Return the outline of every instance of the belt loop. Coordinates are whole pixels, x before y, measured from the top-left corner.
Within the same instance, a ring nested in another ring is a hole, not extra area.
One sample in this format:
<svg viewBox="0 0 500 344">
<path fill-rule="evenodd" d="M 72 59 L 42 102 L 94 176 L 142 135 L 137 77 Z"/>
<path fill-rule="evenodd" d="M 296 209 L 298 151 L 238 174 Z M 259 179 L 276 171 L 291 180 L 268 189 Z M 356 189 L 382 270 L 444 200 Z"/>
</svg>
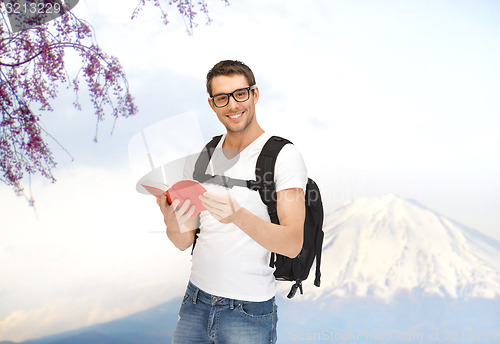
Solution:
<svg viewBox="0 0 500 344">
<path fill-rule="evenodd" d="M 229 301 L 230 305 L 230 310 L 233 310 L 234 308 L 234 299 L 230 299 L 230 303 Z"/>
<path fill-rule="evenodd" d="M 199 291 L 199 288 L 196 288 L 193 294 L 193 304 L 196 304 Z"/>
</svg>

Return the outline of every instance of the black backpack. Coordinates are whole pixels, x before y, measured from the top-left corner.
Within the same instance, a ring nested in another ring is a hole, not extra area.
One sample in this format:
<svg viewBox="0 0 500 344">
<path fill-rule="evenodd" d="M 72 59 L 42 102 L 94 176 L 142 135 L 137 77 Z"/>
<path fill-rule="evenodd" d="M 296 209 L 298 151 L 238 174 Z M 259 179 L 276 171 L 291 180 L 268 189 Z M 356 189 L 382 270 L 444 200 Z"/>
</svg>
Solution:
<svg viewBox="0 0 500 344">
<path fill-rule="evenodd" d="M 287 297 L 293 298 L 298 288 L 303 295 L 302 281 L 307 279 L 314 260 L 316 259 L 316 265 L 314 285 L 320 287 L 320 269 L 322 245 L 324 234 L 322 228 L 324 215 L 320 192 L 316 182 L 308 178 L 305 196 L 306 212 L 304 226 L 303 247 L 298 256 L 293 259 L 276 253 L 271 254 L 270 267 L 275 267 L 274 277 L 278 280 L 294 282 Z M 219 175 L 213 176 L 205 173 L 210 160 L 215 149 L 222 135 L 213 138 L 205 147 L 197 159 L 192 178 L 202 183 L 213 183 L 231 188 L 235 186 L 246 187 L 252 190 L 258 191 L 263 202 L 268 208 L 268 212 L 272 223 L 279 224 L 277 213 L 276 191 L 274 181 L 274 170 L 277 157 L 281 149 L 291 141 L 273 135 L 265 144 L 257 160 L 255 172 L 257 180 L 241 180 Z M 193 249 L 199 232 L 197 228 Z"/>
</svg>

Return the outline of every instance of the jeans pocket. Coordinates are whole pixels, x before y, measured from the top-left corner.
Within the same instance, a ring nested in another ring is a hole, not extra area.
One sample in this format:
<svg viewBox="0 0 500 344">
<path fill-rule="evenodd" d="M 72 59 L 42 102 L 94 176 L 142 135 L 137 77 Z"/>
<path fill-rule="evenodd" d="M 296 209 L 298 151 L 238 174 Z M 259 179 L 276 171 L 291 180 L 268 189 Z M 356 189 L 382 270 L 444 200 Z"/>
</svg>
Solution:
<svg viewBox="0 0 500 344">
<path fill-rule="evenodd" d="M 268 320 L 273 318 L 274 312 L 274 300 L 272 299 L 267 301 L 261 302 L 243 302 L 237 306 L 238 311 L 240 315 L 248 319 L 253 320 Z"/>
</svg>

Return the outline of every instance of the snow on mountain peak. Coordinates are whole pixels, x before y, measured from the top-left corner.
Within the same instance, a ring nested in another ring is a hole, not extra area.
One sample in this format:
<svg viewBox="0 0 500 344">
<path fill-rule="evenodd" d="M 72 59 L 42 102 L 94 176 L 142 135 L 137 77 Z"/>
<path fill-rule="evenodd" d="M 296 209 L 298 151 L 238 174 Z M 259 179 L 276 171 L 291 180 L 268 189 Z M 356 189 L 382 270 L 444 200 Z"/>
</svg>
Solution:
<svg viewBox="0 0 500 344">
<path fill-rule="evenodd" d="M 325 218 L 324 227 L 325 235 L 322 259 L 322 283 L 321 288 L 307 286 L 306 294 L 315 298 L 326 295 L 390 298 L 402 291 L 420 294 L 457 298 L 479 297 L 490 298 L 500 296 L 500 244 L 475 231 L 452 221 L 426 208 L 415 201 L 403 199 L 393 194 L 378 197 L 362 198 L 344 205 Z"/>
</svg>

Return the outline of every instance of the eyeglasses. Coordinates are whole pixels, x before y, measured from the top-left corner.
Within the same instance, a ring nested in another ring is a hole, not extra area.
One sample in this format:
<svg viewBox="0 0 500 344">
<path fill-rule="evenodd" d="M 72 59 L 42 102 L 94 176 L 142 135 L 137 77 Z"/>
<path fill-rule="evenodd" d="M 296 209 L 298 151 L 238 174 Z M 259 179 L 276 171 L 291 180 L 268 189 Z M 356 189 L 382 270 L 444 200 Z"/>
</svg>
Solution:
<svg viewBox="0 0 500 344">
<path fill-rule="evenodd" d="M 252 86 L 235 90 L 231 93 L 222 93 L 215 95 L 211 97 L 210 98 L 215 106 L 215 107 L 220 108 L 225 107 L 229 102 L 229 100 L 231 96 L 238 102 L 244 102 L 248 100 L 250 95 L 250 90 L 252 90 L 257 86 L 255 85 Z"/>
</svg>

